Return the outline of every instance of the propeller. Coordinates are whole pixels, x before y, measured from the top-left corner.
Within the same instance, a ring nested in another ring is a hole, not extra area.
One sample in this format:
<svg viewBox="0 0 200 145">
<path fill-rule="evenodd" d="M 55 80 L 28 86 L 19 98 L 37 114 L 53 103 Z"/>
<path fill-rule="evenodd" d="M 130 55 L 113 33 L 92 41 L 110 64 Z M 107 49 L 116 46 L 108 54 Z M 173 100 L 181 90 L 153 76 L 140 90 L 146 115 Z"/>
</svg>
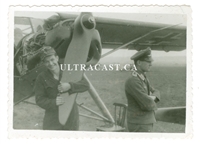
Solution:
<svg viewBox="0 0 200 145">
<path fill-rule="evenodd" d="M 98 32 L 95 28 L 96 24 L 93 17 L 91 13 L 81 13 L 76 19 L 74 23 L 73 34 L 72 38 L 66 53 L 64 61 L 64 64 L 71 64 L 72 67 L 74 63 L 75 64 L 86 64 L 87 59 L 88 60 L 87 65 L 97 63 L 100 58 L 101 47 L 100 43 L 101 45 L 100 37 Z M 69 95 L 68 93 L 64 93 L 60 96 L 64 98 L 65 102 L 63 105 L 59 106 L 59 121 L 63 126 L 66 122 L 69 116 L 74 104 L 76 98 L 76 94 L 73 94 Z M 79 70 L 77 71 L 73 71 L 73 73 L 70 71 L 64 71 L 61 80 L 61 82 L 76 82 L 81 80 L 83 75 L 83 71 Z M 88 54 L 90 54 L 89 56 L 89 61 L 88 58 Z M 90 53 L 89 52 L 90 49 Z"/>
</svg>

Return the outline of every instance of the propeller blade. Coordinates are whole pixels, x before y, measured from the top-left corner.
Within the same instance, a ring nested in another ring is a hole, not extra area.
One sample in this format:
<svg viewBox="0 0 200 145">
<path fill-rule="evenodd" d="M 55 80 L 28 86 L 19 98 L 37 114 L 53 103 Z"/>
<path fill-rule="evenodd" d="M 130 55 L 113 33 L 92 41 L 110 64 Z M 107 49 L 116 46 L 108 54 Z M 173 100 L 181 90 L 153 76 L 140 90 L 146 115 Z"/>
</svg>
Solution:
<svg viewBox="0 0 200 145">
<path fill-rule="evenodd" d="M 86 60 L 87 60 L 90 47 L 91 43 L 97 34 L 95 28 L 96 24 L 93 17 L 91 13 L 81 13 L 77 18 L 74 23 L 74 30 L 71 42 L 70 43 L 64 60 L 64 64 L 69 64 L 73 67 L 73 64 L 86 64 Z M 76 94 L 73 94 L 69 95 L 68 93 L 64 93 L 60 95 L 65 99 L 65 103 L 63 105 L 59 106 L 59 120 L 62 125 L 65 125 L 66 121 L 67 121 L 73 106 L 76 98 Z M 77 70 L 72 72 L 70 71 L 64 71 L 61 80 L 61 82 L 75 82 L 80 81 L 83 75 L 83 70 Z M 96 36 L 99 37 L 99 36 L 100 35 Z"/>
</svg>

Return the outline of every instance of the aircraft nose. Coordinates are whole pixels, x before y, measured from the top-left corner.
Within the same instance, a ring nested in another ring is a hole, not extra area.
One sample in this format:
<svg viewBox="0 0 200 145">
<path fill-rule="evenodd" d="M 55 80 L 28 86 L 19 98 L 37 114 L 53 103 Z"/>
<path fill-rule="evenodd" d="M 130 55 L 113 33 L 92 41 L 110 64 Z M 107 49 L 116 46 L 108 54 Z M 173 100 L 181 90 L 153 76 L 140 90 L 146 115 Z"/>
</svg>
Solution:
<svg viewBox="0 0 200 145">
<path fill-rule="evenodd" d="M 93 16 L 87 14 L 83 16 L 82 21 L 82 22 L 85 28 L 86 27 L 88 29 L 93 29 L 95 26 L 95 20 Z"/>
</svg>

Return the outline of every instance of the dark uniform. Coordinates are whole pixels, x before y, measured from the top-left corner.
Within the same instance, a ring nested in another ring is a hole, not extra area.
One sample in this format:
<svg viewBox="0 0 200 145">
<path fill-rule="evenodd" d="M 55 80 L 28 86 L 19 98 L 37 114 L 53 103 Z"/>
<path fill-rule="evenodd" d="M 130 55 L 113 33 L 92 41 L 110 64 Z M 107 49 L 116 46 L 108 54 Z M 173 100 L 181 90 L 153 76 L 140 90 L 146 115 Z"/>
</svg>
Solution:
<svg viewBox="0 0 200 145">
<path fill-rule="evenodd" d="M 59 123 L 58 114 L 58 107 L 56 104 L 56 99 L 57 95 L 59 92 L 58 90 L 59 80 L 57 80 L 53 77 L 52 73 L 48 70 L 47 70 L 43 72 L 37 77 L 37 79 L 35 85 L 35 93 L 36 101 L 37 105 L 44 109 L 45 109 L 45 114 L 43 122 L 43 129 L 46 130 L 78 130 L 79 126 L 79 114 L 76 102 L 74 104 L 73 108 L 67 121 L 65 125 L 63 126 Z M 88 90 L 89 86 L 88 82 L 84 79 L 76 83 L 68 83 L 71 85 L 71 89 L 67 92 L 69 92 L 69 94 L 83 92 L 87 90 Z"/>
<path fill-rule="evenodd" d="M 159 91 L 154 89 L 149 83 L 149 81 L 143 72 L 136 71 L 134 70 L 131 77 L 127 79 L 126 83 L 125 84 L 125 91 L 128 103 L 127 119 L 128 129 L 131 132 L 152 132 L 153 128 L 153 123 L 157 122 L 156 121 L 155 116 L 155 112 L 154 112 L 157 108 L 156 104 L 160 99 L 160 95 Z M 135 56 L 138 60 L 139 59 L 145 55 L 146 55 L 146 51 L 142 51 L 142 53 L 140 52 L 138 58 L 138 53 L 131 58 L 131 59 L 135 60 Z M 150 94 L 152 96 L 156 96 L 156 99 L 154 100 L 150 98 Z"/>
<path fill-rule="evenodd" d="M 45 114 L 43 122 L 43 129 L 46 130 L 78 130 L 79 126 L 79 113 L 78 108 L 76 102 L 74 104 L 72 110 L 66 123 L 64 126 L 60 124 L 58 114 L 58 110 L 59 106 L 56 105 L 56 99 L 59 92 L 58 90 L 59 80 L 58 80 L 54 78 L 52 73 L 47 69 L 48 70 L 46 70 L 40 74 L 38 76 L 35 83 L 35 88 L 34 88 L 36 100 L 36 104 L 42 108 L 45 109 Z M 89 84 L 84 78 L 80 81 L 75 83 L 70 82 L 68 83 L 71 85 L 71 89 L 67 92 L 70 94 L 76 93 L 83 92 L 89 89 Z M 60 71 L 60 78 L 62 75 L 62 71 Z"/>
</svg>

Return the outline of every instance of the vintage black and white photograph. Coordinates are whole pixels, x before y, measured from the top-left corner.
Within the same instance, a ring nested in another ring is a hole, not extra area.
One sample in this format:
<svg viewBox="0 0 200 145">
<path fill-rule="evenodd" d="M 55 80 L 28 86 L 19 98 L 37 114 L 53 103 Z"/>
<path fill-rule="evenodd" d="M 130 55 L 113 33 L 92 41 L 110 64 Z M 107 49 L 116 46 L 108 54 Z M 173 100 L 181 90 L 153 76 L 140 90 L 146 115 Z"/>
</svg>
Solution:
<svg viewBox="0 0 200 145">
<path fill-rule="evenodd" d="M 13 16 L 14 21 L 13 32 L 13 96 L 12 129 L 16 131 L 25 130 L 68 131 L 112 132 L 147 133 L 186 133 L 187 123 L 187 82 L 187 61 L 188 57 L 187 50 L 187 28 L 188 19 L 186 14 L 157 13 L 105 12 L 81 11 L 77 12 L 63 11 L 24 11 L 16 10 Z"/>
</svg>

